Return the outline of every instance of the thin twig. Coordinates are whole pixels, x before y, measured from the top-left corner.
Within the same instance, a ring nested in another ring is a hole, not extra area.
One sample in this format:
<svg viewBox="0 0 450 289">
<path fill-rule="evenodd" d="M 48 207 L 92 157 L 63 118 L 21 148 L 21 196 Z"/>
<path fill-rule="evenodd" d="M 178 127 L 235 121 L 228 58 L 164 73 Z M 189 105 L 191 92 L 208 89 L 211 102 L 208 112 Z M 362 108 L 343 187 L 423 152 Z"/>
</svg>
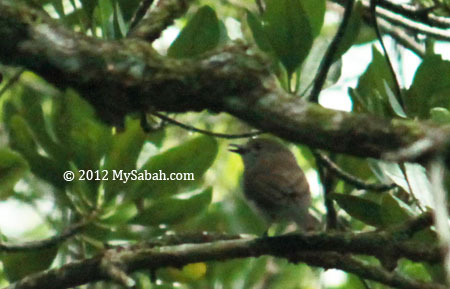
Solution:
<svg viewBox="0 0 450 289">
<path fill-rule="evenodd" d="M 411 185 L 411 181 L 407 172 L 405 162 L 401 162 L 400 164 L 400 168 L 403 175 L 407 183 L 408 188 L 410 192 L 410 196 L 411 196 L 413 202 L 422 213 L 426 212 L 425 211 L 422 207 L 419 201 L 415 195 L 415 193 Z"/>
<path fill-rule="evenodd" d="M 313 153 L 315 154 L 319 160 L 323 164 L 340 178 L 349 184 L 353 185 L 355 188 L 359 189 L 368 190 L 376 192 L 383 192 L 394 188 L 397 186 L 394 184 L 386 184 L 368 183 L 346 172 L 340 168 L 337 164 L 332 161 L 325 155 L 317 151 Z"/>
<path fill-rule="evenodd" d="M 0 252 L 16 252 L 31 251 L 50 248 L 58 244 L 63 242 L 78 233 L 88 225 L 92 221 L 92 216 L 72 225 L 67 228 L 60 234 L 43 240 L 26 242 L 21 244 L 4 244 L 0 243 Z"/>
<path fill-rule="evenodd" d="M 337 268 L 355 274 L 361 278 L 367 279 L 379 282 L 383 284 L 391 286 L 393 288 L 408 288 L 425 289 L 438 288 L 442 289 L 447 288 L 443 285 L 435 283 L 426 283 L 414 280 L 404 276 L 396 272 L 390 272 L 380 266 L 370 265 L 349 255 L 345 255 L 332 252 L 328 252 L 320 254 L 306 252 L 301 254 L 301 258 L 305 263 L 316 266 L 320 265 L 326 268 Z"/>
<path fill-rule="evenodd" d="M 416 233 L 432 225 L 433 225 L 433 213 L 429 212 L 425 212 L 416 217 L 406 221 L 399 225 L 391 227 L 389 231 L 396 235 L 395 239 L 398 241 L 401 241 L 409 239 Z"/>
<path fill-rule="evenodd" d="M 327 168 L 320 159 L 317 152 L 313 151 L 314 156 L 315 156 L 318 169 L 319 175 L 322 185 L 324 192 L 324 202 L 326 209 L 327 213 L 326 218 L 327 216 L 327 230 L 332 230 L 337 229 L 337 215 L 336 210 L 334 206 L 334 201 L 327 196 L 332 192 L 332 188 L 334 181 Z"/>
<path fill-rule="evenodd" d="M 416 22 L 397 14 L 383 8 L 379 8 L 381 9 L 377 9 L 377 15 L 396 26 L 402 27 L 415 33 L 424 34 L 439 40 L 450 41 L 450 34 L 448 31 L 426 25 L 419 22 Z"/>
<path fill-rule="evenodd" d="M 130 24 L 128 34 L 130 33 L 142 19 L 147 12 L 149 8 L 150 8 L 154 1 L 155 0 L 142 0 L 139 5 L 137 9 L 130 22 Z"/>
<path fill-rule="evenodd" d="M 255 0 L 255 2 L 258 8 L 259 13 L 262 15 L 264 12 L 265 11 L 264 6 L 262 2 L 262 0 Z"/>
<path fill-rule="evenodd" d="M 410 36 L 402 30 L 394 26 L 385 20 L 383 19 L 378 19 L 378 23 L 381 30 L 385 33 L 389 35 L 399 44 L 407 49 L 408 49 L 415 53 L 418 57 L 423 58 L 425 55 L 425 47 L 417 42 L 414 38 Z"/>
<path fill-rule="evenodd" d="M 347 0 L 343 17 L 342 21 L 335 36 L 329 46 L 320 65 L 319 69 L 314 81 L 314 85 L 309 98 L 313 102 L 318 103 L 319 95 L 321 91 L 326 80 L 327 75 L 329 70 L 331 66 L 334 61 L 334 58 L 348 25 L 353 8 L 354 0 Z"/>
<path fill-rule="evenodd" d="M 168 27 L 174 23 L 174 20 L 185 14 L 188 9 L 189 5 L 193 0 L 161 0 L 151 9 L 147 9 L 139 22 L 135 25 L 134 29 L 130 30 L 127 37 L 134 37 L 143 39 L 149 42 L 152 42 L 160 37 L 161 33 Z"/>
<path fill-rule="evenodd" d="M 383 50 L 384 56 L 387 64 L 391 73 L 395 87 L 395 94 L 399 103 L 402 108 L 404 108 L 403 99 L 401 94 L 401 90 L 399 82 L 391 61 L 388 52 L 386 48 L 381 34 L 378 26 L 376 9 L 378 1 L 379 0 L 371 0 L 370 3 L 370 12 L 372 19 L 372 24 L 379 42 Z"/>
<path fill-rule="evenodd" d="M 445 29 L 435 28 L 437 27 L 450 25 L 450 19 L 445 17 L 431 15 L 429 16 L 437 21 L 441 22 L 442 25 L 433 25 L 430 23 L 425 24 L 400 15 L 387 7 L 383 7 L 385 6 L 381 4 L 377 10 L 377 15 L 385 19 L 394 25 L 402 27 L 420 34 L 424 34 L 435 38 L 441 40 L 450 40 L 450 35 Z M 368 0 L 366 1 L 361 1 L 365 9 L 370 9 L 370 1 Z M 333 0 L 333 2 L 337 3 L 343 7 L 347 2 L 343 0 Z M 365 18 L 366 22 L 370 23 L 370 21 L 366 16 Z"/>
<path fill-rule="evenodd" d="M 417 8 L 411 5 L 399 4 L 394 3 L 390 1 L 384 0 L 377 0 L 379 1 L 378 5 L 392 12 L 399 14 L 412 20 L 418 22 L 434 27 L 444 28 L 450 28 L 450 19 L 445 17 L 434 15 L 436 14 L 430 13 L 437 8 L 435 4 L 433 7 L 421 8 Z"/>
<path fill-rule="evenodd" d="M 371 288 L 366 280 L 360 277 L 359 276 L 360 281 L 363 285 L 365 289 L 371 289 Z"/>
<path fill-rule="evenodd" d="M 177 121 L 163 114 L 156 112 L 154 112 L 150 113 L 161 119 L 169 123 L 173 124 L 182 128 L 193 132 L 197 132 L 202 134 L 211 136 L 216 137 L 228 139 L 232 139 L 247 138 L 254 137 L 263 133 L 263 132 L 259 131 L 247 133 L 239 134 L 231 134 L 217 133 L 197 128 Z"/>
<path fill-rule="evenodd" d="M 18 70 L 9 80 L 0 91 L 0 97 L 13 85 L 17 82 L 22 74 L 25 70 L 25 68 L 22 68 Z"/>
</svg>

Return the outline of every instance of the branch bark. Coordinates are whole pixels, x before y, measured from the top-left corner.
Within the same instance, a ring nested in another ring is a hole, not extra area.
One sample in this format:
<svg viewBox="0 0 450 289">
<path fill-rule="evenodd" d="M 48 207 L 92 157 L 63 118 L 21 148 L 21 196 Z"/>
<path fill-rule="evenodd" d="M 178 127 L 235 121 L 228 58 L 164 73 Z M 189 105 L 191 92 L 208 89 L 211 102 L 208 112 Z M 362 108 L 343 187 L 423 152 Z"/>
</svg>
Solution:
<svg viewBox="0 0 450 289">
<path fill-rule="evenodd" d="M 414 260 L 425 258 L 434 261 L 440 261 L 440 253 L 438 249 L 429 246 L 421 249 L 416 249 L 423 246 L 406 246 L 410 249 L 401 249 L 407 243 L 399 242 L 375 232 L 356 235 L 337 234 L 333 235 L 322 234 L 306 235 L 289 235 L 267 238 L 250 238 L 230 239 L 224 236 L 222 240 L 215 236 L 210 240 L 208 236 L 197 236 L 192 243 L 181 243 L 158 245 L 153 243 L 137 245 L 127 248 L 110 249 L 100 256 L 68 264 L 58 269 L 53 269 L 27 277 L 5 288 L 6 289 L 61 288 L 68 288 L 92 282 L 110 279 L 104 264 L 109 264 L 118 270 L 128 273 L 143 269 L 152 270 L 168 266 L 179 267 L 190 263 L 212 261 L 223 261 L 238 258 L 258 257 L 265 255 L 270 255 L 287 259 L 293 263 L 304 262 L 313 266 L 341 269 L 359 276 L 398 288 L 419 289 L 445 289 L 444 285 L 430 282 L 426 283 L 411 279 L 394 272 L 389 272 L 381 267 L 366 264 L 350 256 L 351 253 L 371 255 L 378 254 L 391 254 L 400 257 L 409 250 L 415 250 L 415 253 L 404 257 L 410 257 Z"/>
<path fill-rule="evenodd" d="M 79 91 L 83 97 L 93 104 L 102 119 L 112 124 L 121 125 L 125 115 L 132 112 L 153 111 L 180 112 L 208 110 L 218 112 L 226 112 L 239 118 L 264 131 L 269 132 L 291 141 L 339 153 L 344 153 L 362 157 L 383 158 L 386 153 L 396 152 L 424 140 L 433 144 L 423 154 L 415 155 L 411 162 L 436 151 L 446 151 L 450 137 L 450 127 L 441 127 L 428 123 L 409 120 L 383 119 L 368 115 L 329 110 L 293 97 L 281 89 L 271 73 L 269 60 L 243 45 L 237 44 L 220 48 L 196 59 L 176 60 L 161 56 L 145 41 L 133 38 L 116 41 L 108 41 L 92 38 L 70 31 L 41 12 L 26 6 L 21 1 L 0 0 L 0 38 L 9 40 L 1 42 L 0 59 L 4 64 L 26 67 L 60 88 L 70 87 Z"/>
</svg>

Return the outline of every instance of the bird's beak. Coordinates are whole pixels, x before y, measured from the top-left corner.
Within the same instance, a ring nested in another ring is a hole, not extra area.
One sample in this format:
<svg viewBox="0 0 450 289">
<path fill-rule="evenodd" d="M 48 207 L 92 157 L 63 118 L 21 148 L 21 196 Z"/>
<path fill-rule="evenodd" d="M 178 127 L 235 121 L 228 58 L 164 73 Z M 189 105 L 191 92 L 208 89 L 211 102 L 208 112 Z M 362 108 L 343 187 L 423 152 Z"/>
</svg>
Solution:
<svg viewBox="0 0 450 289">
<path fill-rule="evenodd" d="M 241 146 L 234 144 L 229 144 L 228 149 L 229 151 L 234 152 L 240 154 L 246 153 L 244 152 L 246 151 L 245 148 L 242 146 Z"/>
</svg>

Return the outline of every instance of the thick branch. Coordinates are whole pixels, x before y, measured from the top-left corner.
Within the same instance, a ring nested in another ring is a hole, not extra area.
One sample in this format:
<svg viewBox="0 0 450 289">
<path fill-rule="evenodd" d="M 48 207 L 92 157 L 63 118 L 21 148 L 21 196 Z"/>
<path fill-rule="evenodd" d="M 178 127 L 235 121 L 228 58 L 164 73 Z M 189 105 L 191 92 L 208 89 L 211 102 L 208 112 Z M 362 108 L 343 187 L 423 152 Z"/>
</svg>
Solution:
<svg viewBox="0 0 450 289">
<path fill-rule="evenodd" d="M 285 258 L 292 262 L 303 262 L 315 266 L 342 269 L 356 274 L 362 277 L 400 288 L 417 289 L 445 289 L 442 285 L 418 282 L 375 266 L 369 266 L 347 255 L 341 255 L 340 253 L 351 254 L 390 254 L 401 257 L 405 250 L 399 250 L 403 245 L 376 233 L 367 233 L 354 236 L 348 235 L 328 235 L 324 234 L 308 235 L 288 235 L 263 239 L 247 238 L 226 240 L 204 241 L 200 238 L 192 243 L 188 244 L 166 245 L 155 247 L 155 244 L 136 246 L 109 250 L 102 255 L 94 258 L 67 264 L 59 269 L 55 269 L 30 276 L 6 288 L 12 289 L 27 288 L 27 289 L 40 288 L 45 284 L 45 288 L 67 288 L 101 280 L 107 280 L 108 276 L 104 271 L 102 264 L 108 263 L 123 271 L 128 273 L 143 269 L 156 269 L 169 266 L 178 267 L 190 263 L 212 261 L 221 261 L 239 258 L 257 257 L 265 255 L 270 255 Z M 410 256 L 413 260 L 426 259 L 430 261 L 440 261 L 440 255 L 437 248 L 432 249 L 428 245 Z M 416 250 L 412 247 L 422 247 L 415 244 L 408 250 Z M 430 259 L 430 255 L 436 255 Z"/>
<path fill-rule="evenodd" d="M 388 152 L 397 151 L 423 140 L 431 141 L 433 150 L 444 150 L 450 137 L 450 127 L 440 127 L 421 122 L 408 120 L 387 120 L 368 115 L 329 110 L 293 97 L 281 89 L 272 75 L 268 60 L 241 45 L 228 46 L 212 52 L 197 59 L 177 60 L 161 56 L 150 47 L 148 43 L 139 39 L 127 39 L 119 41 L 106 41 L 87 37 L 68 30 L 40 12 L 12 0 L 0 0 L 0 38 L 9 40 L 1 43 L 0 59 L 4 64 L 21 65 L 33 71 L 60 88 L 71 87 L 78 90 L 82 96 L 94 105 L 100 117 L 107 122 L 120 125 L 126 114 L 143 110 L 152 111 L 183 112 L 207 109 L 218 112 L 227 112 L 253 125 L 257 128 L 277 135 L 288 140 L 331 151 L 365 157 L 381 158 Z"/>
</svg>

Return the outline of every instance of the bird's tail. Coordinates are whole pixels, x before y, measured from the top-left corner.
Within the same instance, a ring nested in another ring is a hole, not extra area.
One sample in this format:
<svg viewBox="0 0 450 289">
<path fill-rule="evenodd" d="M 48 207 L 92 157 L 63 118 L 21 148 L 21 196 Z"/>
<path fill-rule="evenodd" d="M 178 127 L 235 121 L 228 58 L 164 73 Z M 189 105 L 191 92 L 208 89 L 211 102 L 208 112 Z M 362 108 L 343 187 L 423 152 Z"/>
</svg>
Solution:
<svg viewBox="0 0 450 289">
<path fill-rule="evenodd" d="M 318 218 L 317 218 L 310 213 L 308 211 L 307 213 L 303 215 L 301 219 L 296 220 L 296 223 L 298 227 L 304 231 L 317 231 L 321 230 L 322 226 L 321 223 Z"/>
<path fill-rule="evenodd" d="M 321 230 L 322 226 L 322 225 L 318 218 L 317 218 L 310 213 L 308 213 L 307 218 L 306 226 L 304 227 L 305 231 L 316 231 Z"/>
</svg>

